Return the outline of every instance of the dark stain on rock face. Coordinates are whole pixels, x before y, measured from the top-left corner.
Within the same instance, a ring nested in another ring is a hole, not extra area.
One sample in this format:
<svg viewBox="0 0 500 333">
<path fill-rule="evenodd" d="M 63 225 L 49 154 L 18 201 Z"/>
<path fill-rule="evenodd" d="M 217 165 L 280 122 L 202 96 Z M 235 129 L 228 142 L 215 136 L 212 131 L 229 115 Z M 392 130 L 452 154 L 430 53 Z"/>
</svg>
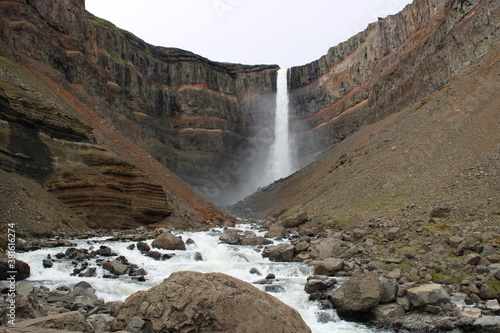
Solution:
<svg viewBox="0 0 500 333">
<path fill-rule="evenodd" d="M 11 132 L 9 138 L 8 150 L 10 153 L 11 168 L 7 171 L 15 171 L 38 181 L 43 181 L 54 172 L 54 167 L 52 157 L 50 150 L 45 143 L 43 143 L 39 136 L 39 132 L 35 129 L 22 126 L 22 125 L 12 123 L 10 124 Z"/>
</svg>

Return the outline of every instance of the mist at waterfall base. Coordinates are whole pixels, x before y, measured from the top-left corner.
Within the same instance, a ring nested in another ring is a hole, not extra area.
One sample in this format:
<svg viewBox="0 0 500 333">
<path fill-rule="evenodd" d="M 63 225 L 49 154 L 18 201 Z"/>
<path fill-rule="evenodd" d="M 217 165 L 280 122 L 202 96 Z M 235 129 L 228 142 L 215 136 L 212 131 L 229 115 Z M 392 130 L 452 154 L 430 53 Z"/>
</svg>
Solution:
<svg viewBox="0 0 500 333">
<path fill-rule="evenodd" d="M 53 260 L 54 264 L 52 268 L 44 268 L 42 262 L 49 255 L 54 259 L 59 252 L 64 253 L 69 247 L 47 248 L 25 253 L 19 253 L 17 258 L 28 263 L 31 268 L 31 275 L 28 281 L 36 286 L 43 286 L 53 290 L 62 286 L 71 286 L 85 279 L 96 291 L 97 296 L 106 301 L 124 300 L 133 293 L 140 290 L 146 290 L 160 283 L 175 271 L 221 272 L 250 283 L 263 279 L 270 272 L 276 276 L 274 284 L 283 292 L 271 292 L 269 293 L 299 311 L 303 319 L 311 328 L 313 332 L 374 332 L 363 326 L 340 320 L 333 309 L 321 309 L 319 303 L 309 301 L 308 296 L 303 290 L 308 276 L 312 275 L 311 267 L 301 263 L 292 262 L 288 263 L 272 262 L 262 256 L 259 248 L 252 246 L 228 245 L 218 241 L 223 229 L 214 229 L 206 232 L 189 232 L 178 234 L 185 240 L 191 238 L 195 243 L 187 246 L 185 251 L 154 250 L 175 256 L 166 261 L 157 261 L 142 254 L 137 248 L 133 249 L 128 248 L 132 242 L 108 241 L 105 237 L 76 241 L 75 247 L 80 249 L 97 250 L 102 245 L 106 245 L 119 256 L 124 256 L 131 264 L 135 264 L 147 271 L 146 282 L 139 282 L 124 274 L 117 279 L 102 278 L 107 272 L 102 267 L 102 259 L 96 258 L 88 260 L 89 267 L 96 267 L 97 277 L 84 277 L 70 276 L 74 268 L 71 260 Z M 263 275 L 256 275 L 249 272 L 253 267 Z M 251 230 L 251 226 L 239 225 L 240 229 Z M 266 285 L 254 284 L 257 288 L 264 290 Z M 203 261 L 196 261 L 197 253 L 201 254 Z M 263 232 L 252 230 L 258 235 L 262 236 Z M 146 242 L 151 246 L 152 240 Z M 106 260 L 113 260 L 113 257 Z"/>
<path fill-rule="evenodd" d="M 261 108 L 266 108 L 275 115 L 271 118 L 273 122 L 269 127 L 260 129 L 254 136 L 250 137 L 239 146 L 237 150 L 239 159 L 233 161 L 234 165 L 220 172 L 212 177 L 212 186 L 218 184 L 219 188 L 211 189 L 203 188 L 199 191 L 217 205 L 225 207 L 233 204 L 280 179 L 287 177 L 297 170 L 292 158 L 293 152 L 289 129 L 288 69 L 279 69 L 277 73 L 276 86 L 276 97 L 273 105 L 262 104 Z M 238 187 L 227 189 L 226 187 L 232 174 L 231 169 L 240 171 L 233 177 L 238 179 Z"/>
</svg>

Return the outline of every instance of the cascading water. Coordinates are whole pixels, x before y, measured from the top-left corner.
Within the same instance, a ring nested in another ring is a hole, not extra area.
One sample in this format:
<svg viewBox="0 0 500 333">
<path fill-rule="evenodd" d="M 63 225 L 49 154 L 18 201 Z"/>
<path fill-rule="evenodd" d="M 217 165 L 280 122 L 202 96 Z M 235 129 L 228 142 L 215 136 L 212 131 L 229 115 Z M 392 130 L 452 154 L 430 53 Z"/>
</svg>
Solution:
<svg viewBox="0 0 500 333">
<path fill-rule="evenodd" d="M 289 135 L 289 110 L 288 87 L 288 69 L 281 69 L 278 71 L 277 82 L 277 93 L 275 119 L 275 128 L 274 132 L 275 138 L 271 150 L 269 170 L 271 175 L 272 181 L 288 176 L 291 172 L 291 157 Z"/>
<path fill-rule="evenodd" d="M 160 283 L 173 272 L 187 270 L 203 272 L 222 272 L 251 283 L 261 279 L 269 273 L 276 275 L 275 283 L 279 288 L 280 292 L 268 292 L 297 310 L 305 321 L 311 328 L 313 333 L 331 332 L 354 333 L 368 333 L 374 331 L 359 325 L 339 320 L 333 309 L 322 309 L 318 303 L 309 301 L 304 289 L 307 278 L 312 274 L 311 267 L 304 264 L 292 262 L 272 262 L 258 253 L 263 250 L 252 246 L 227 245 L 220 242 L 221 229 L 214 229 L 210 231 L 186 233 L 180 234 L 184 239 L 191 238 L 194 242 L 184 251 L 170 251 L 155 249 L 163 254 L 176 254 L 166 262 L 159 262 L 143 254 L 137 249 L 129 249 L 131 242 L 109 241 L 104 237 L 77 241 L 76 247 L 90 251 L 106 244 L 117 255 L 126 257 L 129 262 L 145 269 L 147 273 L 145 282 L 139 282 L 124 274 L 117 279 L 102 278 L 106 273 L 97 257 L 88 261 L 90 267 L 96 267 L 97 277 L 86 277 L 70 276 L 74 267 L 71 260 L 55 260 L 52 268 L 44 268 L 42 262 L 49 255 L 53 258 L 57 258 L 57 253 L 66 251 L 68 247 L 49 248 L 18 254 L 18 259 L 25 261 L 31 266 L 31 275 L 28 281 L 34 284 L 54 289 L 61 286 L 75 284 L 83 280 L 89 282 L 96 291 L 97 295 L 106 301 L 123 300 L 136 291 L 150 288 Z M 250 273 L 252 268 L 258 269 L 262 276 Z M 249 226 L 239 225 L 238 229 L 251 230 Z M 202 261 L 195 260 L 197 253 L 201 253 Z M 265 289 L 265 285 L 254 284 L 257 288 Z M 253 230 L 258 235 L 262 236 L 264 232 Z M 152 239 L 146 242 L 151 245 Z M 115 257 L 105 259 L 110 261 Z"/>
</svg>

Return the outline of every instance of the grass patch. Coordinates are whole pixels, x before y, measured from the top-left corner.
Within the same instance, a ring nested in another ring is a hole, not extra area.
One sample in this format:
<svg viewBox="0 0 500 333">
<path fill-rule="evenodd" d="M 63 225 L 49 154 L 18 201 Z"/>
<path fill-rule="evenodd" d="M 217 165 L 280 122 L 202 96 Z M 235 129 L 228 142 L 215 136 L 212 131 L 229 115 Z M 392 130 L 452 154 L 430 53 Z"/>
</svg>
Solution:
<svg viewBox="0 0 500 333">
<path fill-rule="evenodd" d="M 490 280 L 486 282 L 486 283 L 497 296 L 500 294 L 500 281 L 498 280 Z"/>
</svg>

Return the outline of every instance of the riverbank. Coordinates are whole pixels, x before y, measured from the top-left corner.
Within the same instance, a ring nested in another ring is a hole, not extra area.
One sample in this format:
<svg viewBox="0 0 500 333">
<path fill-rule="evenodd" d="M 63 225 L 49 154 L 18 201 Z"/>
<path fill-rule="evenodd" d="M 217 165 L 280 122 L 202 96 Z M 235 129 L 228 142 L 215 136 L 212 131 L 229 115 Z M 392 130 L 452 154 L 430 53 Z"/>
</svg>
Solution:
<svg viewBox="0 0 500 333">
<path fill-rule="evenodd" d="M 424 328 L 429 331 L 443 332 L 455 329 L 462 331 L 493 331 L 498 328 L 500 310 L 497 286 L 499 282 L 498 225 L 485 223 L 469 223 L 467 228 L 460 229 L 458 224 L 452 224 L 443 210 L 436 209 L 417 221 L 407 222 L 388 216 L 360 216 L 344 229 L 328 226 L 314 226 L 305 213 L 280 221 L 271 220 L 254 225 L 252 230 L 246 225 L 195 233 L 172 234 L 174 238 L 181 236 L 186 249 L 153 248 L 153 242 L 161 235 L 171 234 L 166 229 L 137 229 L 111 232 L 89 231 L 70 241 L 67 234 L 48 240 L 18 240 L 19 251 L 29 251 L 19 255 L 23 259 L 34 253 L 39 253 L 30 262 L 34 287 L 20 287 L 30 290 L 19 308 L 43 309 L 47 312 L 30 310 L 24 316 L 28 318 L 74 310 L 83 312 L 86 322 L 91 315 L 105 314 L 115 318 L 110 308 L 111 304 L 120 304 L 127 296 L 158 284 L 175 271 L 194 270 L 205 272 L 221 271 L 248 282 L 287 302 L 286 289 L 292 295 L 302 294 L 297 300 L 302 308 L 301 314 L 309 325 L 334 325 L 339 322 L 338 313 L 347 327 L 354 330 L 388 330 L 416 332 Z M 65 303 L 47 302 L 53 292 L 70 294 L 75 286 L 82 280 L 89 281 L 102 299 L 85 307 L 75 299 L 67 298 Z M 363 277 L 356 288 L 364 284 L 372 287 L 368 290 L 378 290 L 372 300 L 364 291 L 355 297 L 353 291 L 338 297 L 342 281 L 351 281 L 350 277 Z M 55 282 L 48 289 L 39 282 L 58 266 L 63 275 L 51 274 Z M 361 322 L 373 329 L 351 326 L 350 321 Z M 414 291 L 423 285 L 425 290 Z"/>
</svg>

